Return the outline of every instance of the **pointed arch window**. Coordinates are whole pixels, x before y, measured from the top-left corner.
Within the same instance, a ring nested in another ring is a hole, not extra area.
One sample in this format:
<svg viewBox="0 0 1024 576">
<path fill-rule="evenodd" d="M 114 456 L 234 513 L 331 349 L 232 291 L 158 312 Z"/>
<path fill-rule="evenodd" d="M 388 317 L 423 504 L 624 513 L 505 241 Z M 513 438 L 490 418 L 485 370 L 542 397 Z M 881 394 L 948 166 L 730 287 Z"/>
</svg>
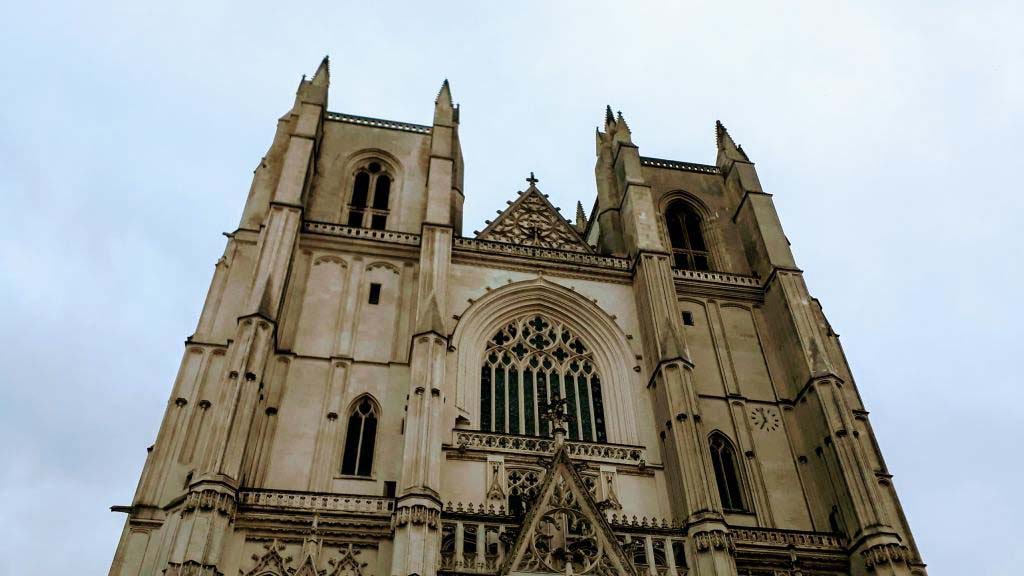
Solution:
<svg viewBox="0 0 1024 576">
<path fill-rule="evenodd" d="M 392 184 L 394 180 L 393 174 L 385 165 L 378 161 L 371 161 L 358 170 L 353 181 L 353 187 L 348 206 L 347 225 L 382 230 L 386 228 L 389 210 Z"/>
<path fill-rule="evenodd" d="M 733 445 L 723 434 L 715 432 L 710 438 L 709 442 L 712 461 L 721 502 L 724 510 L 729 511 L 747 511 L 744 501 L 739 465 Z"/>
<path fill-rule="evenodd" d="M 666 215 L 666 223 L 673 256 L 673 263 L 676 268 L 694 270 L 710 270 L 710 255 L 703 234 L 701 217 L 691 205 L 682 201 L 676 201 L 669 205 Z"/>
<path fill-rule="evenodd" d="M 543 436 L 551 436 L 550 423 L 541 417 L 544 407 L 556 397 L 567 400 L 566 409 L 571 418 L 568 424 L 568 437 L 575 440 L 606 442 L 605 415 L 601 386 L 602 382 L 591 352 L 580 338 L 564 325 L 541 315 L 533 314 L 514 320 L 497 331 L 487 344 L 481 368 L 480 383 L 480 426 L 482 430 L 503 433 Z"/>
<path fill-rule="evenodd" d="M 367 395 L 355 402 L 349 416 L 343 455 L 341 473 L 345 475 L 366 476 L 371 475 L 375 445 L 378 415 L 376 406 Z"/>
</svg>

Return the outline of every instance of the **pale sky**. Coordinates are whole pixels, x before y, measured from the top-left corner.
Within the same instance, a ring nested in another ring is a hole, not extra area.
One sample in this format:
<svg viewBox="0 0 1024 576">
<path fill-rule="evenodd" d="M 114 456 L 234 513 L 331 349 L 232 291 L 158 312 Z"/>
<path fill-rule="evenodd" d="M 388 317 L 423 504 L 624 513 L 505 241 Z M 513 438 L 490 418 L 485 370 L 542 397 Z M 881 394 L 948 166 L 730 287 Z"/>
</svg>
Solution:
<svg viewBox="0 0 1024 576">
<path fill-rule="evenodd" d="M 531 170 L 563 214 L 594 201 L 594 132 L 608 103 L 625 114 L 642 155 L 713 164 L 714 121 L 720 118 L 756 164 L 812 291 L 841 337 L 930 575 L 1019 575 L 1024 561 L 1020 527 L 1024 389 L 1015 361 L 1024 355 L 1018 298 L 1023 280 L 1019 227 L 1024 118 L 1024 2 L 461 2 L 125 2 L 9 2 L 0 7 L 0 194 L 4 217 L 0 232 L 0 435 L 6 465 L 0 469 L 0 574 L 106 574 L 125 518 L 108 506 L 130 504 L 148 445 L 153 443 L 188 334 L 192 334 L 226 232 L 236 227 L 253 173 L 303 73 L 311 74 L 324 54 L 332 56 L 331 110 L 429 125 L 434 95 L 446 76 L 462 109 L 467 234 L 511 200 Z"/>
</svg>

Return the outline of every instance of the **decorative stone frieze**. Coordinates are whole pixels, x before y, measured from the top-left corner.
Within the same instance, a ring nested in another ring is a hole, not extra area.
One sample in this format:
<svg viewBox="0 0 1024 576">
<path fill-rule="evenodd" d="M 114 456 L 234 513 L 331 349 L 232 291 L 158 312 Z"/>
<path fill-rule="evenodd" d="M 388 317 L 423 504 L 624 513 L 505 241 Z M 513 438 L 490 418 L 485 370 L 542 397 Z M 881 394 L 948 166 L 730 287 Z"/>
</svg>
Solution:
<svg viewBox="0 0 1024 576">
<path fill-rule="evenodd" d="M 234 513 L 236 506 L 235 497 L 231 494 L 211 489 L 201 489 L 203 490 L 192 491 L 187 494 L 183 503 L 183 512 L 191 512 L 197 510 L 215 510 L 223 515 L 230 516 Z"/>
<path fill-rule="evenodd" d="M 700 552 L 705 552 L 711 550 L 726 550 L 731 554 L 735 554 L 735 544 L 730 533 L 723 530 L 712 529 L 695 533 L 692 537 L 696 550 Z"/>
<path fill-rule="evenodd" d="M 223 573 L 216 566 L 203 564 L 193 561 L 188 561 L 180 563 L 169 563 L 167 567 L 163 572 L 164 576 L 223 576 Z"/>
<path fill-rule="evenodd" d="M 395 526 L 403 526 L 409 524 L 417 525 L 426 524 L 430 529 L 435 529 L 439 526 L 440 510 L 417 504 L 417 505 L 399 507 L 395 513 Z"/>
<path fill-rule="evenodd" d="M 879 566 L 886 564 L 899 564 L 906 563 L 910 558 L 909 549 L 905 546 L 894 543 L 887 543 L 871 547 L 861 552 L 865 562 L 865 566 L 869 571 L 873 571 Z"/>
</svg>

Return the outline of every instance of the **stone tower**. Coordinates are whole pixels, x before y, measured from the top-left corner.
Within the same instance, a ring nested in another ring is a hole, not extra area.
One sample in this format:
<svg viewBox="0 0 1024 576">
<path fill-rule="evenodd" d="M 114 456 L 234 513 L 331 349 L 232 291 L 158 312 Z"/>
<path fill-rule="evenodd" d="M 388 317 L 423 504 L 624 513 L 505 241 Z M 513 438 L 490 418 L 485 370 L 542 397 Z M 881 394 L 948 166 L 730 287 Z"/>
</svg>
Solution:
<svg viewBox="0 0 1024 576">
<path fill-rule="evenodd" d="M 731 575 L 926 575 L 839 342 L 806 285 L 754 165 L 721 124 L 716 125 L 717 163 L 705 165 L 642 156 L 623 115 L 608 110 L 596 137 L 596 201 L 588 216 L 579 204 L 572 222 L 552 206 L 535 176 L 481 232 L 462 234 L 463 174 L 458 112 L 446 80 L 435 100 L 431 126 L 328 112 L 329 69 L 326 58 L 311 79 L 304 79 L 253 179 L 238 229 L 229 234 L 194 334 L 189 337 L 166 411 L 131 505 L 113 507 L 128 516 L 110 573 L 114 575 L 365 576 L 460 574 Z"/>
</svg>

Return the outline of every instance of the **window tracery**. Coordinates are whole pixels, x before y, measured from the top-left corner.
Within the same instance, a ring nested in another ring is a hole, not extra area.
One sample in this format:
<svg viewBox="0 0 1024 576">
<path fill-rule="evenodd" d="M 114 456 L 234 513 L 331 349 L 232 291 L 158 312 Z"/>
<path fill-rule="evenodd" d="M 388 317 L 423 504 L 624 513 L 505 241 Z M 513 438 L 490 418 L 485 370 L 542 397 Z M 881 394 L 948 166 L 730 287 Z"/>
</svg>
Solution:
<svg viewBox="0 0 1024 576">
<path fill-rule="evenodd" d="M 550 422 L 542 418 L 542 409 L 555 398 L 564 398 L 569 416 L 568 437 L 575 440 L 606 442 L 605 417 L 600 378 L 591 352 L 579 337 L 565 326 L 537 313 L 514 320 L 497 331 L 485 349 L 480 378 L 480 429 L 488 431 L 543 436 L 551 436 Z"/>
<path fill-rule="evenodd" d="M 675 201 L 667 208 L 665 216 L 669 239 L 673 256 L 673 264 L 676 268 L 703 271 L 710 270 L 710 253 L 706 244 L 702 227 L 702 219 L 696 210 L 689 204 L 683 201 Z"/>
<path fill-rule="evenodd" d="M 709 443 L 716 481 L 723 508 L 728 511 L 746 511 L 742 490 L 742 485 L 739 468 L 739 464 L 736 458 L 736 452 L 731 443 L 723 434 L 717 432 L 711 435 Z"/>
<path fill-rule="evenodd" d="M 341 473 L 345 475 L 366 476 L 371 475 L 374 452 L 378 417 L 377 408 L 368 396 L 364 396 L 354 404 L 349 416 L 343 455 Z"/>
<path fill-rule="evenodd" d="M 348 205 L 347 226 L 360 227 L 382 230 L 386 228 L 389 212 L 391 189 L 395 178 L 391 170 L 379 161 L 373 160 L 358 169 L 354 178 L 352 191 Z"/>
</svg>

